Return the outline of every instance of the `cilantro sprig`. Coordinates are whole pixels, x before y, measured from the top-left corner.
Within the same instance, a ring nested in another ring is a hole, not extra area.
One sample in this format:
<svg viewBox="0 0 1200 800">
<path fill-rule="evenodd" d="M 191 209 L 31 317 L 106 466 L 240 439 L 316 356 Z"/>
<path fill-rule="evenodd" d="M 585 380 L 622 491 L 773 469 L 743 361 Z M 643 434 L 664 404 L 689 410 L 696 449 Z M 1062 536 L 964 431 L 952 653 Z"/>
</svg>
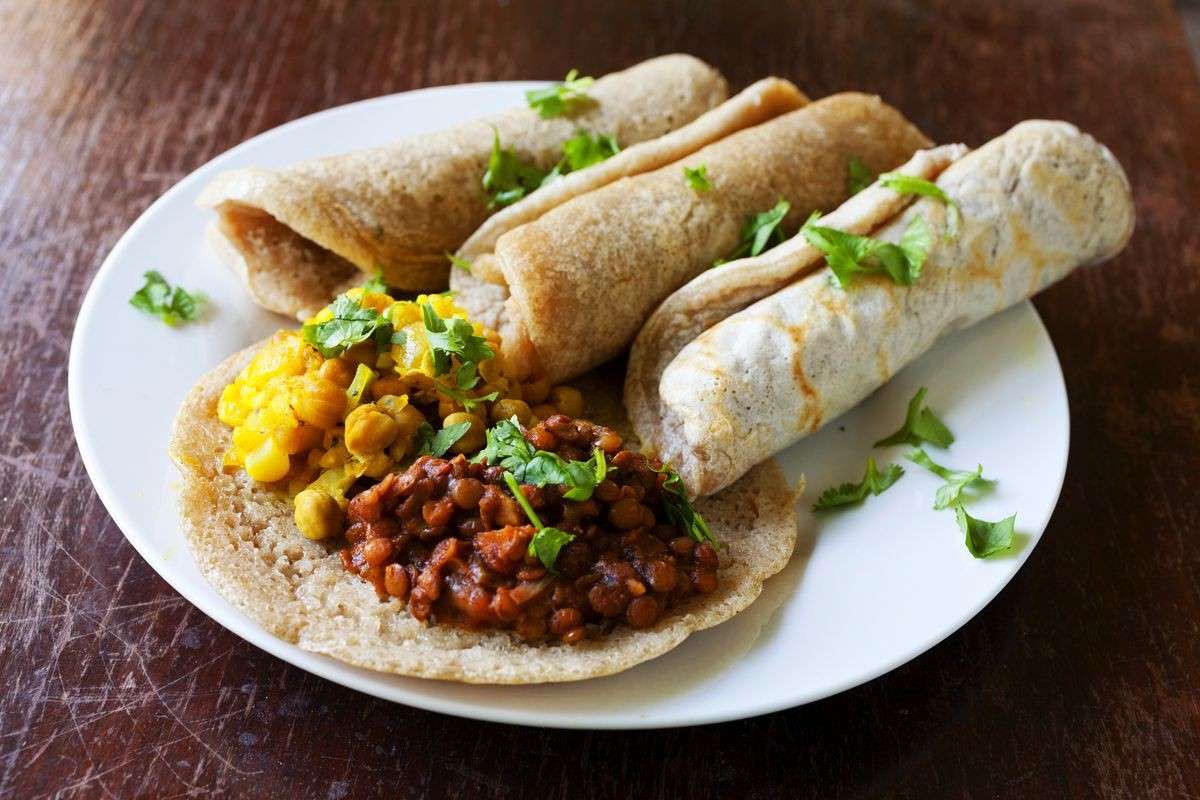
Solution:
<svg viewBox="0 0 1200 800">
<path fill-rule="evenodd" d="M 882 185 L 900 194 L 910 194 L 932 198 L 944 204 L 947 208 L 947 238 L 954 238 L 957 234 L 961 215 L 957 203 L 934 183 L 925 179 L 895 172 L 888 172 L 879 176 L 879 180 Z"/>
<path fill-rule="evenodd" d="M 707 169 L 705 164 L 701 164 L 696 167 L 683 167 L 684 180 L 690 188 L 698 193 L 703 193 L 710 190 L 712 186 L 707 174 Z"/>
<path fill-rule="evenodd" d="M 454 373 L 454 386 L 449 386 L 437 381 L 435 385 L 437 390 L 459 403 L 468 412 L 474 411 L 479 405 L 496 400 L 499 396 L 499 391 L 494 391 L 482 396 L 473 396 L 467 393 L 478 385 L 477 365 L 473 362 L 465 362 Z"/>
<path fill-rule="evenodd" d="M 927 392 L 926 387 L 920 387 L 908 404 L 904 423 L 896 432 L 874 443 L 873 448 L 901 444 L 908 444 L 919 447 L 922 443 L 927 442 L 941 448 L 949 447 L 955 440 L 954 435 L 924 402 Z"/>
<path fill-rule="evenodd" d="M 438 457 L 444 456 L 454 444 L 466 434 L 472 424 L 469 420 L 448 426 L 436 431 L 428 422 L 421 423 L 416 432 L 416 451 L 418 455 L 432 455 Z"/>
<path fill-rule="evenodd" d="M 591 101 L 586 92 L 594 82 L 593 78 L 588 76 L 580 77 L 577 69 L 571 69 L 567 74 L 564 81 L 554 83 L 544 88 L 527 91 L 525 97 L 530 107 L 538 111 L 540 118 L 554 118 L 571 112 Z"/>
<path fill-rule="evenodd" d="M 739 244 L 725 257 L 714 262 L 713 266 L 718 266 L 743 257 L 753 257 L 782 242 L 785 237 L 780 226 L 790 209 L 790 203 L 782 198 L 771 209 L 750 216 L 742 230 Z"/>
<path fill-rule="evenodd" d="M 545 186 L 566 175 L 604 161 L 620 152 L 621 149 L 614 136 L 606 134 L 595 134 L 579 128 L 572 138 L 565 140 L 562 145 L 564 155 L 543 179 L 540 186 Z"/>
<path fill-rule="evenodd" d="M 203 294 L 196 292 L 190 292 L 180 287 L 172 287 L 158 271 L 144 272 L 145 284 L 131 296 L 129 303 L 135 308 L 158 318 L 167 325 L 173 327 L 185 322 L 194 321 L 199 315 L 206 300 Z"/>
<path fill-rule="evenodd" d="M 904 475 L 904 469 L 896 464 L 888 465 L 881 473 L 873 457 L 868 457 L 866 470 L 862 480 L 857 483 L 848 482 L 825 490 L 811 508 L 815 511 L 822 511 L 860 503 L 870 495 L 877 496 L 890 487 Z"/>
<path fill-rule="evenodd" d="M 997 522 L 990 522 L 972 517 L 966 511 L 963 504 L 959 503 L 954 506 L 957 524 L 964 535 L 966 547 L 975 558 L 982 558 L 1011 549 L 1014 537 L 1015 513 Z"/>
<path fill-rule="evenodd" d="M 923 449 L 919 448 L 908 454 L 907 459 L 942 478 L 945 482 L 936 492 L 933 508 L 937 510 L 943 510 L 960 504 L 963 492 L 969 488 L 983 488 L 993 485 L 996 481 L 982 477 L 982 465 L 978 465 L 974 471 L 957 470 L 945 467 L 934 462 Z"/>
<path fill-rule="evenodd" d="M 566 460 L 554 453 L 537 449 L 525 437 L 519 426 L 511 420 L 502 420 L 486 432 L 486 447 L 472 460 L 502 467 L 514 475 L 520 482 L 540 487 L 550 484 L 565 486 L 564 499 L 582 502 L 591 498 L 596 486 L 605 479 L 607 472 L 607 461 L 603 451 L 596 449 L 588 461 Z"/>
<path fill-rule="evenodd" d="M 869 186 L 875 181 L 875 175 L 864 163 L 854 156 L 850 156 L 848 160 L 847 190 L 849 195 L 853 196 Z"/>
<path fill-rule="evenodd" d="M 329 319 L 304 325 L 301 332 L 304 341 L 316 348 L 325 358 L 338 357 L 353 345 L 372 340 L 380 351 L 390 344 L 403 344 L 406 338 L 403 331 L 396 331 L 390 320 L 372 308 L 362 306 L 360 302 L 346 294 L 338 295 L 330 307 L 332 315 Z"/>
<path fill-rule="evenodd" d="M 562 547 L 574 540 L 575 536 L 567 531 L 544 525 L 521 490 L 517 478 L 510 472 L 505 472 L 503 478 L 517 502 L 537 531 L 531 540 L 527 552 L 531 555 L 536 556 L 549 572 L 556 574 L 555 564 Z"/>
<path fill-rule="evenodd" d="M 475 333 L 473 325 L 467 320 L 460 317 L 442 318 L 433 307 L 431 303 L 422 303 L 421 307 L 423 321 L 434 364 L 435 375 L 439 376 L 451 372 L 453 358 L 457 357 L 463 365 L 470 361 L 476 363 L 494 357 L 495 353 L 485 339 Z"/>
<path fill-rule="evenodd" d="M 537 189 L 546 177 L 546 173 L 537 167 L 522 161 L 512 149 L 502 148 L 498 129 L 493 128 L 494 135 L 492 148 L 487 167 L 482 179 L 483 190 L 490 196 L 489 208 L 497 208 L 511 205 Z"/>
<path fill-rule="evenodd" d="M 887 274 L 897 285 L 911 285 L 919 278 L 932 244 L 932 234 L 926 220 L 920 214 L 912 218 L 897 244 L 848 233 L 816 224 L 820 213 L 814 213 L 800 230 L 810 244 L 825 254 L 827 263 L 838 285 L 844 289 L 852 285 L 855 275 Z"/>
<path fill-rule="evenodd" d="M 681 476 L 669 465 L 664 464 L 657 472 L 666 474 L 667 478 L 662 487 L 662 504 L 663 510 L 670 522 L 686 531 L 690 538 L 700 543 L 707 542 L 717 546 L 717 540 L 709 525 L 695 509 L 688 497 Z"/>
</svg>

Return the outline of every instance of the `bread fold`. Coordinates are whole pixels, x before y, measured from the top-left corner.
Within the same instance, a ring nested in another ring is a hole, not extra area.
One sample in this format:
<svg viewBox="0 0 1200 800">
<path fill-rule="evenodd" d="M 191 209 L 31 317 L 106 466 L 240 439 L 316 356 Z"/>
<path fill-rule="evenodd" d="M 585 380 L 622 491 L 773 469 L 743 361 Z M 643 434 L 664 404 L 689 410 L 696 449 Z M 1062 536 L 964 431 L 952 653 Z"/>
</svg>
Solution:
<svg viewBox="0 0 1200 800">
<path fill-rule="evenodd" d="M 930 142 L 899 113 L 874 96 L 849 93 L 828 97 L 722 139 L 662 168 L 616 181 L 557 206 L 534 221 L 512 229 L 498 239 L 494 256 L 502 285 L 474 276 L 460 287 L 459 300 L 473 315 L 485 319 L 497 293 L 488 284 L 505 286 L 509 297 L 495 322 L 502 335 L 505 359 L 518 375 L 542 375 L 555 382 L 577 375 L 625 350 L 659 301 L 736 248 L 748 216 L 770 209 L 782 198 L 791 204 L 782 226 L 791 234 L 813 210 L 834 207 L 846 197 L 848 160 L 855 157 L 876 172 L 894 168 Z M 711 189 L 697 192 L 684 178 L 683 168 L 705 166 Z"/>
<path fill-rule="evenodd" d="M 726 99 L 727 85 L 717 70 L 690 56 L 678 54 L 656 58 L 598 79 L 587 92 L 590 99 L 565 116 L 543 120 L 534 109 L 523 107 L 379 147 L 299 163 L 280 169 L 246 168 L 223 173 L 204 189 L 197 203 L 218 211 L 210 241 L 245 281 L 254 299 L 268 309 L 303 318 L 323 306 L 340 290 L 362 279 L 361 274 L 382 271 L 388 283 L 402 290 L 437 290 L 447 286 L 449 265 L 445 254 L 458 248 L 491 213 L 481 183 L 496 136 L 523 161 L 548 171 L 562 156 L 562 143 L 581 129 L 614 136 L 622 147 L 653 139 L 691 122 Z"/>
<path fill-rule="evenodd" d="M 1027 298 L 1079 267 L 1108 259 L 1121 250 L 1133 231 L 1134 211 L 1128 179 L 1111 153 L 1089 136 L 1064 122 L 1028 121 L 947 166 L 935 181 L 962 212 L 956 235 L 947 235 L 948 208 L 936 199 L 904 197 L 905 208 L 872 231 L 873 238 L 897 243 L 913 216 L 924 216 L 935 236 L 919 278 L 910 286 L 899 286 L 883 275 L 859 276 L 847 290 L 836 285 L 828 268 L 810 269 L 817 258 L 808 246 L 796 244 L 786 256 L 795 274 L 805 276 L 709 326 L 667 359 L 660 358 L 657 345 L 675 348 L 694 331 L 686 315 L 688 288 L 682 301 L 667 301 L 678 311 L 652 323 L 634 351 L 625 389 L 642 441 L 677 468 L 692 495 L 707 495 L 732 483 L 752 467 L 850 409 L 941 339 Z M 858 196 L 822 223 L 854 221 L 847 209 L 862 202 Z M 736 272 L 736 261 L 723 269 Z"/>
</svg>

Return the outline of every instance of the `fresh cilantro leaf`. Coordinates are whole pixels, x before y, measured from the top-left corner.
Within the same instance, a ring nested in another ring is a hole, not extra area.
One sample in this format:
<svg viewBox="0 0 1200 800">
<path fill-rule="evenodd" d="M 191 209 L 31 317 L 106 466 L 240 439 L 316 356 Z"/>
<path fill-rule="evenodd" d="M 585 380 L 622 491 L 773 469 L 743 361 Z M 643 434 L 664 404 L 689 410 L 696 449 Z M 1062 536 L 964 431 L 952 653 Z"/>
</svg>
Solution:
<svg viewBox="0 0 1200 800">
<path fill-rule="evenodd" d="M 863 502 L 868 495 L 878 495 L 894 484 L 904 473 L 903 468 L 896 464 L 888 465 L 881 474 L 878 469 L 874 457 L 869 457 L 863 479 L 858 483 L 847 483 L 828 489 L 821 494 L 812 508 L 815 512 Z"/>
<path fill-rule="evenodd" d="M 740 242 L 728 256 L 713 263 L 717 266 L 744 257 L 753 257 L 782 242 L 784 238 L 780 225 L 790 209 L 790 203 L 781 198 L 771 209 L 751 216 L 743 228 Z"/>
<path fill-rule="evenodd" d="M 705 163 L 693 168 L 683 166 L 683 172 L 685 181 L 691 189 L 699 193 L 703 193 L 709 191 L 712 187 L 707 175 L 707 171 Z"/>
<path fill-rule="evenodd" d="M 522 162 L 512 150 L 501 148 L 498 130 L 494 128 L 494 141 L 487 168 L 482 179 L 483 190 L 490 196 L 489 208 L 503 207 L 518 201 L 541 185 L 546 174 L 535 166 Z"/>
<path fill-rule="evenodd" d="M 483 361 L 494 357 L 495 353 L 484 338 L 475 334 L 473 325 L 467 320 L 460 317 L 451 317 L 443 320 L 429 302 L 421 305 L 423 321 L 434 364 L 435 375 L 447 374 L 450 370 L 452 357 L 458 357 L 462 363 Z"/>
<path fill-rule="evenodd" d="M 701 543 L 708 542 L 714 545 L 719 544 L 706 521 L 695 509 L 688 497 L 680 475 L 669 465 L 664 464 L 661 468 L 655 471 L 668 475 L 662 486 L 662 505 L 664 513 L 672 524 L 683 529 L 694 540 Z"/>
<path fill-rule="evenodd" d="M 957 523 L 965 538 L 966 547 L 975 558 L 982 558 L 1012 548 L 1015 521 L 1015 514 L 996 522 L 989 522 L 971 517 L 965 510 L 962 503 L 954 505 Z"/>
<path fill-rule="evenodd" d="M 580 128 L 573 137 L 564 141 L 562 145 L 564 156 L 542 180 L 539 186 L 545 186 L 565 175 L 601 162 L 620 152 L 620 148 L 614 136 L 605 134 L 593 134 Z"/>
<path fill-rule="evenodd" d="M 522 491 L 516 477 L 510 472 L 505 472 L 504 479 L 515 499 L 537 531 L 529 544 L 527 552 L 539 559 L 549 572 L 556 574 L 555 563 L 562 547 L 575 539 L 574 535 L 557 528 L 544 526 Z"/>
<path fill-rule="evenodd" d="M 982 465 L 978 465 L 975 471 L 954 470 L 940 465 L 933 461 L 923 449 L 918 448 L 906 457 L 910 460 L 942 478 L 946 483 L 937 489 L 933 509 L 943 510 L 960 503 L 962 492 L 969 487 L 982 487 L 991 485 L 996 482 L 982 477 Z"/>
<path fill-rule="evenodd" d="M 144 312 L 157 317 L 166 324 L 173 327 L 181 323 L 196 320 L 206 299 L 204 294 L 189 292 L 180 287 L 172 287 L 158 271 L 149 271 L 144 273 L 145 283 L 142 288 L 133 294 L 129 301 L 132 306 Z"/>
<path fill-rule="evenodd" d="M 847 192 L 852 196 L 862 191 L 874 182 L 875 176 L 869 168 L 854 156 L 849 156 L 848 163 Z"/>
<path fill-rule="evenodd" d="M 849 287 L 856 274 L 886 274 L 898 285 L 911 285 L 919 277 L 932 242 L 928 225 L 922 216 L 913 217 L 902 236 L 900 244 L 879 241 L 865 236 L 860 236 L 815 224 L 820 215 L 814 213 L 800 231 L 810 243 L 825 254 L 827 263 L 838 285 L 844 288 Z"/>
<path fill-rule="evenodd" d="M 571 111 L 591 100 L 586 93 L 594 81 L 593 77 L 579 77 L 576 68 L 568 72 L 564 81 L 539 89 L 527 91 L 525 95 L 529 106 L 538 111 L 541 118 L 555 118 Z"/>
<path fill-rule="evenodd" d="M 582 129 L 576 131 L 576 135 L 565 141 L 562 145 L 567 166 L 571 172 L 580 170 L 604 161 L 620 152 L 620 148 L 614 136 L 607 134 L 592 134 Z"/>
<path fill-rule="evenodd" d="M 905 421 L 901 428 L 889 436 L 876 442 L 873 446 L 878 447 L 906 443 L 918 447 L 925 441 L 942 448 L 950 447 L 955 437 L 935 414 L 923 404 L 927 391 L 926 387 L 921 387 L 908 404 Z"/>
<path fill-rule="evenodd" d="M 362 287 L 365 293 L 369 293 L 388 294 L 388 288 L 382 277 L 382 271 L 364 283 Z"/>
<path fill-rule="evenodd" d="M 526 439 L 518 425 L 510 420 L 502 420 L 486 432 L 486 447 L 472 460 L 478 462 L 486 461 L 489 465 L 500 466 L 515 476 L 520 482 L 541 487 L 551 484 L 565 486 L 564 499 L 582 501 L 590 499 L 596 486 L 603 480 L 607 470 L 607 463 L 603 452 L 597 449 L 588 461 L 568 461 L 551 452 L 538 450 Z"/>
<path fill-rule="evenodd" d="M 396 341 L 395 332 L 390 320 L 371 308 L 363 306 L 347 294 L 338 295 L 330 307 L 332 315 L 328 320 L 303 325 L 302 334 L 305 341 L 313 346 L 327 359 L 339 356 L 352 346 L 367 341 L 373 341 L 380 350 Z"/>
<path fill-rule="evenodd" d="M 466 434 L 472 424 L 469 420 L 442 428 L 435 432 L 428 422 L 422 423 L 417 432 L 418 442 L 417 453 L 421 455 L 432 455 L 438 457 L 445 455 L 454 444 Z"/>
<path fill-rule="evenodd" d="M 467 273 L 468 275 L 471 274 L 472 262 L 464 258 L 459 257 L 451 253 L 447 252 L 445 254 L 452 267 L 459 269 Z"/>
<path fill-rule="evenodd" d="M 478 384 L 477 365 L 469 361 L 462 364 L 455 372 L 455 386 L 446 386 L 439 382 L 435 384 L 438 391 L 453 399 L 463 406 L 469 412 L 474 411 L 477 407 L 486 402 L 491 402 L 499 398 L 499 392 L 494 391 L 482 396 L 474 397 L 467 393 Z"/>
<path fill-rule="evenodd" d="M 960 219 L 960 211 L 958 205 L 939 187 L 933 182 L 917 177 L 894 172 L 889 172 L 880 176 L 879 180 L 882 185 L 901 194 L 911 194 L 933 198 L 947 206 L 947 238 L 953 238 L 957 235 Z"/>
</svg>

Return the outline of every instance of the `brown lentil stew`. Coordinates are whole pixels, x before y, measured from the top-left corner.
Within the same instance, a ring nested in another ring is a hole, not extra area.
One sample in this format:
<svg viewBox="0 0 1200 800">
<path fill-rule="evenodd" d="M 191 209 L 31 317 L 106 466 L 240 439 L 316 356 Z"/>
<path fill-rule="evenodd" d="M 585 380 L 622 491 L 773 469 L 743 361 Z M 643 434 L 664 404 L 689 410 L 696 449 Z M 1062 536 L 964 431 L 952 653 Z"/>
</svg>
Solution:
<svg viewBox="0 0 1200 800">
<path fill-rule="evenodd" d="M 570 643 L 603 635 L 620 623 L 636 628 L 650 627 L 674 604 L 695 593 L 711 593 L 718 587 L 718 555 L 712 544 L 695 542 L 683 529 L 665 521 L 661 511 L 664 476 L 658 463 L 623 448 L 622 438 L 610 429 L 556 414 L 524 432 L 528 441 L 565 459 L 580 459 L 598 448 L 608 456 L 608 472 L 587 501 L 563 500 L 563 487 L 522 485 L 521 490 L 544 524 L 575 535 L 560 551 L 552 574 L 527 550 L 536 531 L 504 484 L 502 467 L 471 463 L 461 454 L 449 460 L 427 456 L 351 498 L 348 509 L 347 546 L 339 552 L 345 568 L 370 582 L 380 596 L 407 600 L 411 613 L 419 620 L 467 627 L 512 629 L 525 640 L 555 639 Z"/>
</svg>

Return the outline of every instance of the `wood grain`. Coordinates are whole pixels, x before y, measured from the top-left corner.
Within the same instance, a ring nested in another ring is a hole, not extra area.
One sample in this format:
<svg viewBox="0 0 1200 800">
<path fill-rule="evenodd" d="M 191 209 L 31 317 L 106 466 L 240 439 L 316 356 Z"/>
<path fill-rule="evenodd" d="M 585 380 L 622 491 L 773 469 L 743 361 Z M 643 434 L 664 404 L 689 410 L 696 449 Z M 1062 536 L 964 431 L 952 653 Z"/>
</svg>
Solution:
<svg viewBox="0 0 1200 800">
<path fill-rule="evenodd" d="M 8 682 L 0 702 L 0 796 L 18 798 L 347 797 L 1037 797 L 1176 798 L 1200 796 L 1200 500 L 1200 228 L 1190 216 L 1200 207 L 1200 92 L 1177 16 L 1167 2 L 837 2 L 756 0 L 590 3 L 547 0 L 454 3 L 80 2 L 0 3 L 0 305 L 0 555 L 0 667 Z M 186 173 L 252 134 L 334 104 L 424 86 L 470 81 L 560 76 L 572 65 L 596 74 L 673 49 L 690 51 L 722 68 L 736 87 L 771 72 L 791 78 L 815 97 L 844 88 L 879 92 L 940 140 L 979 143 L 1027 116 L 1068 118 L 1110 145 L 1131 173 L 1140 224 L 1129 250 L 1113 264 L 1076 275 L 1037 300 L 1062 359 L 1071 398 L 1072 450 L 1066 488 L 1046 536 L 1020 575 L 979 617 L 934 650 L 879 680 L 823 702 L 755 720 L 670 732 L 619 733 L 542 731 L 463 721 L 376 701 L 295 670 L 227 633 L 174 594 L 129 547 L 95 496 L 74 449 L 66 401 L 66 356 L 76 310 L 101 259 L 146 205 Z"/>
</svg>

